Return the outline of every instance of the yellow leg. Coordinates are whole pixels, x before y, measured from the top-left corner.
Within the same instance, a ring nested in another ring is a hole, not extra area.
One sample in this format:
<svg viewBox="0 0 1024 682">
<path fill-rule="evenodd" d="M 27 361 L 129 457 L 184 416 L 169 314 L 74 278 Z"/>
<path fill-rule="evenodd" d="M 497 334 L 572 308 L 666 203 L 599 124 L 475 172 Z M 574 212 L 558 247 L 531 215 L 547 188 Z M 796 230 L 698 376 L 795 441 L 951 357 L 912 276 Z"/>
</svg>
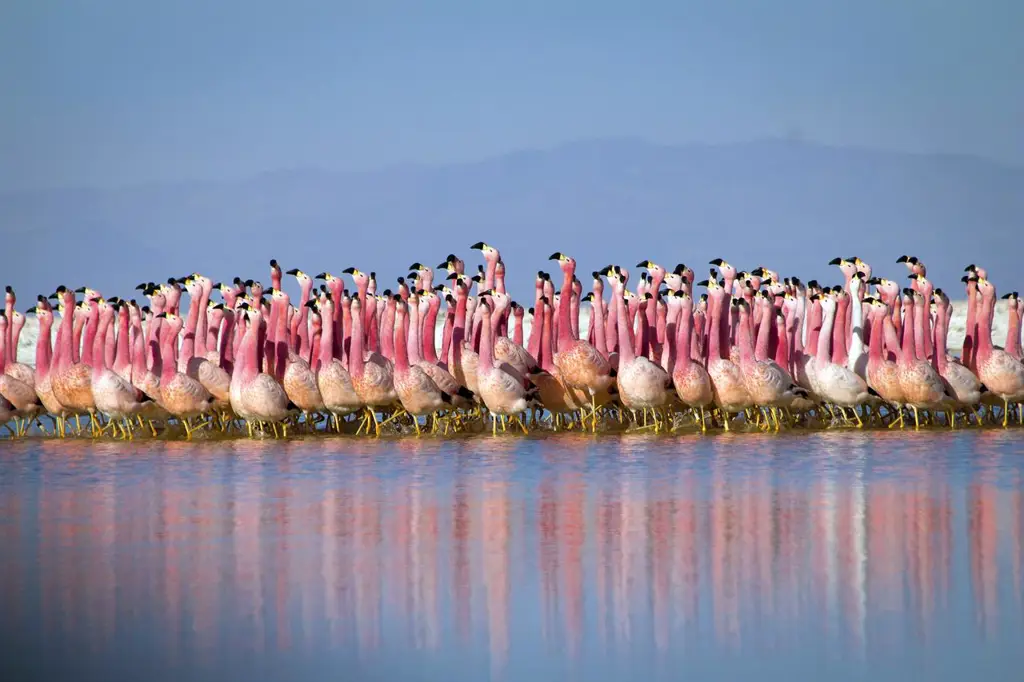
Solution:
<svg viewBox="0 0 1024 682">
<path fill-rule="evenodd" d="M 491 414 L 492 426 L 492 437 L 497 437 L 497 416 L 493 413 Z"/>
<path fill-rule="evenodd" d="M 913 410 L 915 419 L 915 430 L 919 430 L 920 424 L 918 410 L 915 406 L 911 405 L 911 409 Z"/>
<path fill-rule="evenodd" d="M 1008 424 L 1008 400 L 1004 397 L 1004 409 L 1003 424 L 1003 428 L 1007 428 Z"/>
</svg>

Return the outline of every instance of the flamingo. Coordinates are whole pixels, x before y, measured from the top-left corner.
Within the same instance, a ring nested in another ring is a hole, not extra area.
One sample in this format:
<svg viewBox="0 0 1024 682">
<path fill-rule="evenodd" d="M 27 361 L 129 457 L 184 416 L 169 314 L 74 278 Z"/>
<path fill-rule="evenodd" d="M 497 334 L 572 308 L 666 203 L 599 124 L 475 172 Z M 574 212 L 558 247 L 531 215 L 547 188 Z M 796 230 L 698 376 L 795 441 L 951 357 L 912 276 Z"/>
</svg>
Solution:
<svg viewBox="0 0 1024 682">
<path fill-rule="evenodd" d="M 900 387 L 904 395 L 905 405 L 913 411 L 915 416 L 915 428 L 920 428 L 918 409 L 923 408 L 930 409 L 943 406 L 947 403 L 944 384 L 934 367 L 926 360 L 918 357 L 915 352 L 915 330 L 918 321 L 915 317 L 915 296 L 921 296 L 909 288 L 904 291 L 903 305 L 905 326 L 900 355 L 898 361 Z"/>
<path fill-rule="evenodd" d="M 505 417 L 514 417 L 525 434 L 527 428 L 518 415 L 525 412 L 528 408 L 526 389 L 521 381 L 496 364 L 493 352 L 491 320 L 492 312 L 489 303 L 485 297 L 480 303 L 482 325 L 481 330 L 481 342 L 478 367 L 478 378 L 479 394 L 491 415 L 492 425 L 492 435 L 497 435 L 497 419 L 501 416 L 504 429 Z"/>
<path fill-rule="evenodd" d="M 977 278 L 977 288 L 981 296 L 981 320 L 977 326 L 978 342 L 976 360 L 978 377 L 991 394 L 1003 401 L 1003 428 L 1008 425 L 1009 401 L 1020 401 L 1024 396 L 1024 364 L 1014 358 L 1004 350 L 995 348 L 992 343 L 990 319 L 994 308 L 996 293 L 994 285 L 982 275 Z"/>
<path fill-rule="evenodd" d="M 880 398 L 898 411 L 900 424 L 903 419 L 902 408 L 905 403 L 905 397 L 899 381 L 899 369 L 896 362 L 883 355 L 883 344 L 887 338 L 896 345 L 896 332 L 889 311 L 889 307 L 883 300 L 867 296 L 864 300 L 869 304 L 870 316 L 872 327 L 865 378 L 870 389 L 877 393 Z"/>
<path fill-rule="evenodd" d="M 341 418 L 364 408 L 363 404 L 355 390 L 349 372 L 340 359 L 335 358 L 334 325 L 326 321 L 332 318 L 334 311 L 334 301 L 328 293 L 320 302 L 310 300 L 304 305 L 314 309 L 319 305 L 321 318 L 325 321 L 322 327 L 318 363 L 315 365 L 317 384 L 325 408 L 331 415 L 335 429 L 340 432 L 341 428 Z"/>
<path fill-rule="evenodd" d="M 374 408 L 391 408 L 399 401 L 393 385 L 393 369 L 391 363 L 387 362 L 377 352 L 364 353 L 363 314 L 360 301 L 354 298 L 351 304 L 352 326 L 352 340 L 349 371 L 355 390 L 367 412 L 365 425 L 373 424 L 376 435 L 380 436 L 381 428 Z"/>
<path fill-rule="evenodd" d="M 844 366 L 830 361 L 831 334 L 835 323 L 837 303 L 833 293 L 823 293 L 820 297 L 823 318 L 815 362 L 815 373 L 818 392 L 821 397 L 839 407 L 845 419 L 844 408 L 852 408 L 859 429 L 863 426 L 863 422 L 855 407 L 870 400 L 869 390 L 864 380 Z"/>
<path fill-rule="evenodd" d="M 406 309 L 408 304 L 401 300 L 401 295 L 395 295 L 397 332 L 394 337 L 395 357 L 393 380 L 394 389 L 403 408 L 412 416 L 417 436 L 421 433 L 419 417 L 434 417 L 436 427 L 437 412 L 444 409 L 446 403 L 450 404 L 451 396 L 441 390 L 418 364 L 410 364 L 406 334 L 402 331 L 407 314 Z"/>
<path fill-rule="evenodd" d="M 766 422 L 770 425 L 770 418 L 774 419 L 776 432 L 781 427 L 775 409 L 787 407 L 797 395 L 805 397 L 807 392 L 795 386 L 786 371 L 772 359 L 757 360 L 750 332 L 751 317 L 748 303 L 744 300 L 737 300 L 732 303 L 739 310 L 739 323 L 737 334 L 740 358 L 739 366 L 744 386 L 752 402 L 763 410 L 767 407 Z M 758 345 L 764 352 L 768 344 L 768 328 L 764 325 L 758 339 Z"/>
<path fill-rule="evenodd" d="M 728 347 L 729 337 L 723 330 L 723 310 L 727 304 L 728 293 L 724 285 L 713 278 L 698 283 L 697 286 L 704 286 L 708 288 L 710 315 L 707 350 L 708 349 L 707 370 L 711 383 L 715 403 L 722 412 L 724 429 L 729 430 L 730 414 L 742 411 L 751 406 L 752 402 L 746 388 L 738 365 L 726 357 L 729 353 Z"/>
<path fill-rule="evenodd" d="M 120 428 L 123 439 L 132 438 L 130 420 L 138 413 L 144 403 L 139 401 L 135 387 L 121 375 L 107 367 L 102 349 L 105 344 L 106 334 L 113 336 L 112 323 L 117 309 L 101 299 L 99 303 L 100 313 L 100 329 L 95 340 L 94 356 L 95 362 L 92 369 L 91 386 L 97 410 L 108 418 L 112 430 Z"/>
<path fill-rule="evenodd" d="M 563 282 L 558 314 L 559 318 L 557 344 L 553 359 L 561 378 L 567 386 L 585 393 L 589 396 L 592 431 L 597 431 L 597 394 L 608 390 L 613 381 L 610 363 L 591 345 L 573 336 L 570 318 L 570 309 L 576 263 L 575 259 L 555 251 L 548 260 L 557 260 L 563 273 Z"/>
<path fill-rule="evenodd" d="M 943 381 L 947 394 L 951 394 L 960 406 L 972 410 L 982 400 L 982 385 L 977 376 L 962 364 L 950 361 L 947 354 L 946 343 L 948 325 L 946 313 L 950 306 L 948 298 L 941 289 L 936 289 L 933 296 L 937 309 L 937 324 L 935 330 L 933 364 Z"/>
<path fill-rule="evenodd" d="M 650 332 L 645 313 L 647 306 L 654 303 L 651 293 L 645 293 L 640 310 L 639 331 L 642 347 L 640 354 L 634 353 L 634 343 L 629 325 L 619 323 L 618 330 L 620 351 L 619 368 L 616 379 L 618 387 L 619 398 L 623 406 L 630 410 L 636 420 L 636 410 L 643 410 L 645 427 L 647 410 L 654 412 L 655 432 L 660 428 L 657 418 L 657 411 L 666 405 L 669 395 L 668 391 L 672 386 L 671 378 L 664 369 L 650 360 L 645 353 L 647 338 Z M 626 306 L 623 296 L 623 283 L 621 278 L 616 277 L 611 279 L 613 301 L 618 309 L 619 320 L 627 319 Z"/>
<path fill-rule="evenodd" d="M 184 373 L 178 371 L 173 358 L 178 336 L 184 325 L 182 318 L 174 313 L 164 312 L 160 314 L 164 322 L 161 331 L 160 348 L 161 370 L 159 389 L 159 403 L 169 414 L 179 419 L 186 430 L 186 437 L 191 441 L 192 433 L 206 424 L 194 427 L 191 420 L 206 414 L 212 409 L 213 398 L 200 382 Z"/>
<path fill-rule="evenodd" d="M 705 410 L 713 401 L 713 394 L 711 382 L 707 370 L 692 358 L 693 298 L 681 289 L 673 292 L 673 297 L 680 302 L 680 309 L 678 314 L 675 341 L 675 360 L 672 367 L 672 381 L 678 397 L 683 404 L 690 408 L 700 410 L 700 422 L 702 431 L 706 431 Z"/>
</svg>

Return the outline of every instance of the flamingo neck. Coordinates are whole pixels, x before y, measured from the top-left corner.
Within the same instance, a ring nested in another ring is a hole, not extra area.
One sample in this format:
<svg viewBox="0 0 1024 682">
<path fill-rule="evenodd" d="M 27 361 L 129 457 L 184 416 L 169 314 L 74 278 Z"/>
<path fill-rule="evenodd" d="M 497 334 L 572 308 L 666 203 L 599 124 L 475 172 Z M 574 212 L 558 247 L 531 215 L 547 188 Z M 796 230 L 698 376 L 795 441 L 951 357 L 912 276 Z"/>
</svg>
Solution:
<svg viewBox="0 0 1024 682">
<path fill-rule="evenodd" d="M 769 359 L 770 355 L 769 349 L 771 338 L 771 333 L 775 326 L 774 316 L 773 311 L 767 310 L 762 304 L 761 308 L 761 318 L 757 328 L 756 345 L 753 353 L 758 361 Z"/>
<path fill-rule="evenodd" d="M 403 312 L 399 311 L 396 316 L 398 331 L 394 336 L 393 348 L 394 352 L 394 368 L 397 373 L 403 374 L 409 371 L 409 358 L 406 337 L 401 331 L 406 316 Z"/>
<path fill-rule="evenodd" d="M 485 370 L 490 370 L 494 367 L 493 360 L 493 347 L 491 326 L 489 317 L 492 314 L 485 308 L 482 315 L 480 334 L 479 362 L 478 367 Z"/>
<path fill-rule="evenodd" d="M 317 369 L 323 366 L 331 363 L 334 358 L 334 328 L 332 323 L 328 322 L 323 322 L 321 328 L 321 335 L 319 345 L 319 353 L 318 362 L 313 366 Z M 322 313 L 322 320 L 326 321 L 331 319 L 328 315 Z"/>
<path fill-rule="evenodd" d="M 442 360 L 446 365 L 448 362 L 455 322 L 455 313 L 453 308 L 449 307 L 446 312 L 444 325 L 442 333 L 442 341 L 440 355 L 436 362 Z"/>
<path fill-rule="evenodd" d="M 594 344 L 596 349 L 603 357 L 607 358 L 609 354 L 604 331 L 605 327 L 603 300 L 603 289 L 595 288 L 592 307 L 590 327 L 595 330 L 594 337 Z"/>
<path fill-rule="evenodd" d="M 422 326 L 422 355 L 425 360 L 432 364 L 436 364 L 438 360 L 436 345 L 436 322 L 440 306 L 440 299 L 435 297 L 431 301 L 424 319 Z"/>
<path fill-rule="evenodd" d="M 740 362 L 741 366 L 748 366 L 755 362 L 754 348 L 751 336 L 751 316 L 745 307 L 739 311 L 739 317 L 737 331 L 737 341 L 739 349 Z"/>
<path fill-rule="evenodd" d="M 90 311 L 88 314 L 85 332 L 85 336 L 82 348 L 82 356 L 81 361 L 85 364 L 91 367 L 94 361 L 93 353 L 95 339 L 98 333 L 99 310 L 98 306 L 94 300 L 90 305 Z"/>
<path fill-rule="evenodd" d="M 1017 360 L 1021 359 L 1021 343 L 1020 339 L 1021 323 L 1021 319 L 1015 304 L 1008 306 L 1008 319 L 1007 338 L 1005 344 L 1005 351 Z"/>
<path fill-rule="evenodd" d="M 541 303 L 543 312 L 541 314 L 541 324 L 534 324 L 538 331 L 538 340 L 540 360 L 542 369 L 550 373 L 554 368 L 552 353 L 553 309 L 545 303 Z"/>
<path fill-rule="evenodd" d="M 908 364 L 912 363 L 917 359 L 914 346 L 915 342 L 914 337 L 914 303 L 912 299 L 908 302 L 904 302 L 903 307 L 903 316 L 904 326 L 900 357 L 902 362 Z"/>
<path fill-rule="evenodd" d="M 844 296 L 837 304 L 837 309 L 832 336 L 832 359 L 833 363 L 845 366 L 847 359 L 847 324 L 849 305 L 849 300 L 848 296 Z"/>
<path fill-rule="evenodd" d="M 301 289 L 300 298 L 298 304 L 300 312 L 297 333 L 297 339 L 292 339 L 292 344 L 293 348 L 297 347 L 299 355 L 304 358 L 308 359 L 311 348 L 308 325 L 309 313 L 309 309 L 305 304 L 309 301 L 312 290 L 312 281 L 304 281 Z"/>
<path fill-rule="evenodd" d="M 160 342 L 160 352 L 162 367 L 161 375 L 160 379 L 162 384 L 171 382 L 177 373 L 176 366 L 174 362 L 174 353 L 177 340 L 177 333 L 173 326 L 168 324 L 163 327 Z"/>
<path fill-rule="evenodd" d="M 286 295 L 278 299 L 279 314 L 277 320 L 278 327 L 274 342 L 274 375 L 278 382 L 282 382 L 285 374 L 288 355 L 287 315 L 290 305 L 289 301 Z"/>
<path fill-rule="evenodd" d="M 564 271 L 563 283 L 559 300 L 557 342 L 557 350 L 561 351 L 568 347 L 572 341 L 572 331 L 570 318 L 571 314 L 571 302 L 573 286 L 574 269 L 570 264 Z"/>
<path fill-rule="evenodd" d="M 991 325 L 984 322 L 988 319 L 989 311 L 994 308 L 994 302 L 995 298 L 994 293 L 991 297 L 983 293 L 979 312 L 981 319 L 977 321 L 976 332 L 977 348 L 975 358 L 980 359 L 989 355 L 994 348 L 991 335 Z"/>
<path fill-rule="evenodd" d="M 947 342 L 946 337 L 948 328 L 946 318 L 946 310 L 948 304 L 940 302 L 937 306 L 937 314 L 936 325 L 934 331 L 934 353 L 932 359 L 932 364 L 940 374 L 945 372 L 948 366 L 947 353 Z"/>
<path fill-rule="evenodd" d="M 415 305 L 409 306 L 409 313 L 407 318 L 408 328 L 408 332 L 406 336 L 408 339 L 408 354 L 409 360 L 413 363 L 420 363 L 423 359 L 421 355 L 422 344 L 420 337 L 421 331 L 419 309 L 418 301 Z"/>
<path fill-rule="evenodd" d="M 928 332 L 926 318 L 929 317 L 925 305 L 914 302 L 914 318 L 913 322 L 914 326 L 914 351 L 917 360 L 928 360 L 925 344 L 925 334 Z"/>
<path fill-rule="evenodd" d="M 127 309 L 123 309 L 119 312 L 116 345 L 116 352 L 113 365 L 116 370 L 122 370 L 131 366 L 130 321 Z"/>
<path fill-rule="evenodd" d="M 869 362 L 874 363 L 882 360 L 882 356 L 883 336 L 884 332 L 883 328 L 885 315 L 880 314 L 873 317 L 871 322 L 872 330 L 868 351 L 869 355 Z"/>
<path fill-rule="evenodd" d="M 773 313 L 775 320 L 775 326 L 777 341 L 774 357 L 776 363 L 784 368 L 789 368 L 790 361 L 789 337 L 786 327 L 785 314 Z"/>
<path fill-rule="evenodd" d="M 629 318 L 622 289 L 614 288 L 612 294 L 619 315 L 618 334 L 620 367 L 632 362 L 636 356 L 634 350 L 634 340 L 632 337 L 632 325 L 628 323 Z"/>
<path fill-rule="evenodd" d="M 363 376 L 364 364 L 364 359 L 363 324 L 361 310 L 355 301 L 353 301 L 351 315 L 352 321 L 351 325 L 352 329 L 351 344 L 349 353 L 350 369 L 349 367 L 350 374 L 353 379 L 358 379 Z"/>
<path fill-rule="evenodd" d="M 44 378 L 50 375 L 50 367 L 52 359 L 51 344 L 51 331 L 53 322 L 51 316 L 48 315 L 39 321 L 39 335 L 37 339 L 36 350 L 36 371 L 40 378 Z"/>
<path fill-rule="evenodd" d="M 209 302 L 212 291 L 212 282 L 208 285 L 204 284 L 201 289 L 198 325 L 196 332 L 195 347 L 195 353 L 201 357 L 205 357 L 209 349 L 208 341 L 207 337 L 209 333 Z"/>
<path fill-rule="evenodd" d="M 817 340 L 816 357 L 816 365 L 819 367 L 827 366 L 830 362 L 831 354 L 831 341 L 837 307 L 835 306 L 826 307 L 822 306 L 822 320 L 820 329 L 820 333 Z"/>
<path fill-rule="evenodd" d="M 673 369 L 686 368 L 692 363 L 691 353 L 693 336 L 692 332 L 694 320 L 693 319 L 692 306 L 682 305 L 676 317 L 675 341 L 675 355 Z"/>
</svg>

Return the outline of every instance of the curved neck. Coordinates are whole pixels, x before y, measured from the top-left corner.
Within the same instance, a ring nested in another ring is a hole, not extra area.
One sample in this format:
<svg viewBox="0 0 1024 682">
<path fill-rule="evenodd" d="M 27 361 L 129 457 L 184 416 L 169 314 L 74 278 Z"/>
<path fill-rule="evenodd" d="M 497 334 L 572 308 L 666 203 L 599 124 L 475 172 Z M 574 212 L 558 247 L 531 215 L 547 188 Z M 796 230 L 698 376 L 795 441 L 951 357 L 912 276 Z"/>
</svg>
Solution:
<svg viewBox="0 0 1024 682">
<path fill-rule="evenodd" d="M 991 334 L 991 326 L 988 322 L 990 313 L 990 309 L 994 309 L 994 295 L 990 298 L 989 296 L 983 295 L 981 299 L 981 305 L 979 306 L 978 319 L 976 322 L 976 330 L 977 350 L 980 352 L 988 352 L 992 350 L 993 346 Z"/>
<path fill-rule="evenodd" d="M 440 358 L 443 358 L 445 363 L 448 363 L 449 353 L 451 347 L 453 334 L 455 326 L 455 313 L 454 308 L 449 307 L 446 312 L 445 320 L 442 337 L 442 342 Z"/>
<path fill-rule="evenodd" d="M 51 332 L 53 321 L 51 316 L 48 315 L 39 320 L 39 329 L 36 347 L 36 370 L 40 377 L 45 377 L 49 376 L 52 358 L 51 345 Z"/>
<path fill-rule="evenodd" d="M 1010 355 L 1016 359 L 1021 359 L 1021 319 L 1016 305 L 1012 304 L 1008 306 L 1008 317 L 1007 338 L 1005 344 L 1005 349 Z"/>
<path fill-rule="evenodd" d="M 765 360 L 769 358 L 769 349 L 771 337 L 771 333 L 775 325 L 774 310 L 761 304 L 761 317 L 757 329 L 756 346 L 754 350 L 755 357 L 759 360 Z"/>
</svg>

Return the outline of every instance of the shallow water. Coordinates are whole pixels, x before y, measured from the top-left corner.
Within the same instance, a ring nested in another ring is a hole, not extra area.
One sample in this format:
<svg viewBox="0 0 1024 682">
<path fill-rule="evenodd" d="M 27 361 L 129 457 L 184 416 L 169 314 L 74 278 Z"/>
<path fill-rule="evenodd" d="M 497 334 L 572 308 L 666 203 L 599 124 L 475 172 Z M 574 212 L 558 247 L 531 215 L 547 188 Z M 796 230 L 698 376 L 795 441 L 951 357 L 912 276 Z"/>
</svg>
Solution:
<svg viewBox="0 0 1024 682">
<path fill-rule="evenodd" d="M 574 436 L 447 440 L 314 439 L 309 441 L 128 444 L 44 441 L 0 443 L 0 670 L 6 679 L 414 679 L 735 679 L 751 675 L 773 679 L 1018 679 L 1024 664 L 1024 455 L 1020 432 L 759 434 L 672 438 Z"/>
</svg>

